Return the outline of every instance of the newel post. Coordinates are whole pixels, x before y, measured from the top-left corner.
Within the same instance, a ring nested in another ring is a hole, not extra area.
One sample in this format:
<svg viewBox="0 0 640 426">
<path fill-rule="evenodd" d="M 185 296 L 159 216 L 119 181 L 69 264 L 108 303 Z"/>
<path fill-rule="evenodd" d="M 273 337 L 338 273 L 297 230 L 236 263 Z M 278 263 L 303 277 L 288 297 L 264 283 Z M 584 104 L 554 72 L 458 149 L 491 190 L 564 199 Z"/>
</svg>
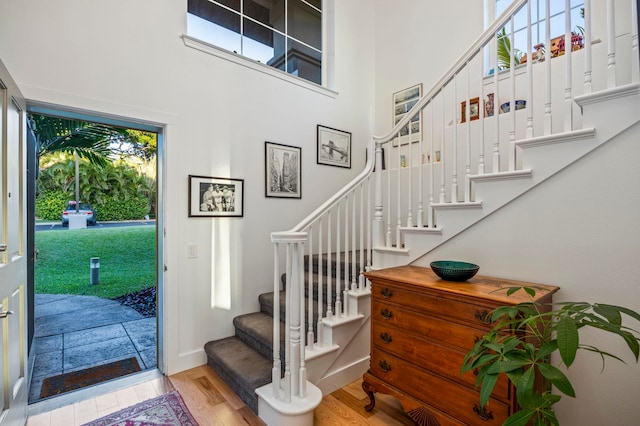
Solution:
<svg viewBox="0 0 640 426">
<path fill-rule="evenodd" d="M 385 245 L 385 236 L 384 226 L 383 205 L 382 175 L 383 165 L 383 158 L 382 143 L 378 141 L 375 141 L 375 176 L 374 201 L 373 228 L 373 247 L 380 247 Z"/>
<path fill-rule="evenodd" d="M 274 298 L 272 383 L 256 389 L 258 400 L 258 416 L 269 426 L 288 424 L 305 426 L 313 424 L 313 411 L 319 404 L 322 398 L 322 392 L 318 387 L 307 381 L 305 362 L 304 303 L 304 246 L 308 239 L 307 232 L 273 232 L 270 239 L 274 244 L 274 293 L 278 295 L 280 287 L 281 266 L 283 262 L 286 276 L 285 319 L 285 363 L 283 376 L 280 361 L 280 314 L 279 297 Z M 282 251 L 286 252 L 284 261 L 279 257 Z"/>
</svg>

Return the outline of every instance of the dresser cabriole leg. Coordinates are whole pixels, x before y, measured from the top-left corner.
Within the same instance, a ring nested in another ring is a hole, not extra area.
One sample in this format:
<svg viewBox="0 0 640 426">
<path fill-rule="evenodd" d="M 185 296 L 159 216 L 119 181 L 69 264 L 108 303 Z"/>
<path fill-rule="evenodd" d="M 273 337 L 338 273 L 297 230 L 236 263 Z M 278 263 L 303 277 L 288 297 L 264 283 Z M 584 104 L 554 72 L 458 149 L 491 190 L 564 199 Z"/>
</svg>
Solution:
<svg viewBox="0 0 640 426">
<path fill-rule="evenodd" d="M 364 407 L 366 411 L 372 411 L 375 406 L 375 397 L 374 393 L 375 391 L 373 387 L 368 383 L 365 381 L 362 382 L 362 387 L 364 391 L 368 396 L 370 401 L 370 403 Z"/>
</svg>

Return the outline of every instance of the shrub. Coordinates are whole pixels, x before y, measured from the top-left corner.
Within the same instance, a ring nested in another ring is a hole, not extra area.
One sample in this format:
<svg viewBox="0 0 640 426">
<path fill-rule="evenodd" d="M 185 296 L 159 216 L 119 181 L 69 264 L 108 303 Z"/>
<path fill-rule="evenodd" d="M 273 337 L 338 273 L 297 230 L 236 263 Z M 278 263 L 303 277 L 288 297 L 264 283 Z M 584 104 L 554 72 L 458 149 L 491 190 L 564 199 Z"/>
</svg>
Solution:
<svg viewBox="0 0 640 426">
<path fill-rule="evenodd" d="M 93 205 L 96 210 L 97 218 L 100 221 L 116 221 L 142 219 L 149 213 L 149 200 L 143 197 L 138 197 L 126 199 L 119 198 L 107 197 L 98 205 Z"/>
<path fill-rule="evenodd" d="M 63 191 L 56 191 L 46 192 L 38 197 L 36 201 L 35 212 L 37 218 L 47 220 L 61 220 L 61 214 L 66 205 L 69 200 L 69 196 Z"/>
</svg>

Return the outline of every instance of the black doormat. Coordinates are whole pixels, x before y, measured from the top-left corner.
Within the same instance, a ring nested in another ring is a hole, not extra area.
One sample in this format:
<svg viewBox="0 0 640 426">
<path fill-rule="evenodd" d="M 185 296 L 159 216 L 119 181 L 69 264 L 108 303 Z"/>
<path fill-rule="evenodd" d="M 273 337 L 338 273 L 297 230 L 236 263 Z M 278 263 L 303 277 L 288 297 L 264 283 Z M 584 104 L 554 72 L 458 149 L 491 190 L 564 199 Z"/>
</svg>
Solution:
<svg viewBox="0 0 640 426">
<path fill-rule="evenodd" d="M 46 398 L 92 385 L 140 371 L 141 369 L 137 360 L 134 356 L 130 358 L 110 363 L 46 378 L 43 380 L 41 389 L 40 398 Z"/>
</svg>

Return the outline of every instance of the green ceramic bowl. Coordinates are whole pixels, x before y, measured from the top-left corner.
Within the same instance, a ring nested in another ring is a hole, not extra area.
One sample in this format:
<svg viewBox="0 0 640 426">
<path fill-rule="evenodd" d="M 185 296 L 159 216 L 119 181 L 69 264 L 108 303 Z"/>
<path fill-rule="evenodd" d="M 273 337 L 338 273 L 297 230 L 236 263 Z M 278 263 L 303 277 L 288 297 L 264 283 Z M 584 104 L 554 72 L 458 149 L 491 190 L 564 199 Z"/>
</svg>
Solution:
<svg viewBox="0 0 640 426">
<path fill-rule="evenodd" d="M 479 271 L 479 266 L 475 264 L 461 261 L 441 260 L 443 261 L 435 261 L 430 264 L 431 268 L 438 276 L 444 280 L 450 281 L 463 282 L 473 277 Z"/>
</svg>

